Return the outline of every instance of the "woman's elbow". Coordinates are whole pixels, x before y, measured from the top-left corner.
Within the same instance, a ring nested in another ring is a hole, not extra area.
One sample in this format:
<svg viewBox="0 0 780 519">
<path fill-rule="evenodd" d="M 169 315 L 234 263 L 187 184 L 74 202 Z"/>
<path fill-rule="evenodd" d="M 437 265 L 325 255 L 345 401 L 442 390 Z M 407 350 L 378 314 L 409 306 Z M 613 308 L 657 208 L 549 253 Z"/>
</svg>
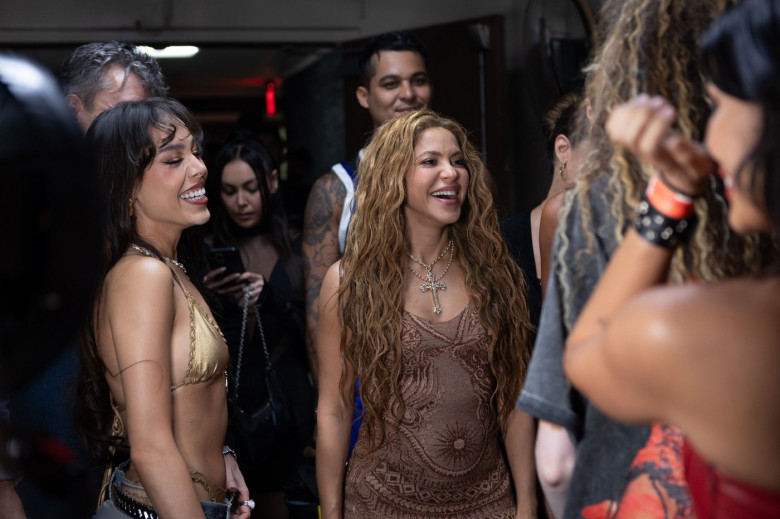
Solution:
<svg viewBox="0 0 780 519">
<path fill-rule="evenodd" d="M 562 459 L 548 459 L 540 458 L 537 453 L 536 461 L 537 473 L 541 483 L 546 487 L 554 489 L 568 487 L 573 469 L 574 464 L 574 460 Z"/>
<path fill-rule="evenodd" d="M 177 449 L 175 442 L 166 442 L 163 437 L 159 437 L 156 441 L 153 439 L 143 440 L 137 439 L 131 443 L 130 454 L 130 459 L 134 466 L 139 467 L 153 466 L 156 463 L 158 463 L 171 453 L 171 449 Z"/>
<path fill-rule="evenodd" d="M 566 488 L 570 482 L 576 458 L 576 450 L 565 428 L 555 425 L 541 422 L 539 429 L 535 451 L 535 457 L 538 477 L 543 485 L 548 488 Z"/>
</svg>

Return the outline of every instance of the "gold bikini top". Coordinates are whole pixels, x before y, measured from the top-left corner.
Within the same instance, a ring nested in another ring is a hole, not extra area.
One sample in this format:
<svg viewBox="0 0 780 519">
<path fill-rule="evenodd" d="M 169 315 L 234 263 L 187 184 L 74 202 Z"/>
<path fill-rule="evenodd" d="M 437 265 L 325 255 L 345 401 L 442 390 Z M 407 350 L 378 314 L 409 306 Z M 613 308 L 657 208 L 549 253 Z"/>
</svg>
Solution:
<svg viewBox="0 0 780 519">
<path fill-rule="evenodd" d="M 223 334 L 219 327 L 193 296 L 188 292 L 175 269 L 169 265 L 176 281 L 186 296 L 189 308 L 190 328 L 190 358 L 184 380 L 181 384 L 171 386 L 172 391 L 180 387 L 208 381 L 219 376 L 226 376 L 226 371 L 229 360 L 228 348 Z"/>
<path fill-rule="evenodd" d="M 224 336 L 219 327 L 191 294 L 187 291 L 175 269 L 169 265 L 171 271 L 176 282 L 181 288 L 187 298 L 190 324 L 190 358 L 184 380 L 181 384 L 171 386 L 171 392 L 180 387 L 208 381 L 219 376 L 224 376 L 227 385 L 227 367 L 229 359 L 228 349 Z M 212 501 L 219 502 L 226 491 L 220 487 L 210 484 L 204 475 L 194 470 L 190 470 L 191 479 L 203 485 L 209 493 Z M 111 393 L 110 401 L 114 414 L 112 425 L 112 436 L 116 438 L 123 438 L 125 431 L 120 412 L 124 410 L 124 406 L 117 406 Z M 108 496 L 108 487 L 112 470 L 110 462 L 104 474 L 103 482 L 98 502 L 99 507 Z M 113 455 L 114 446 L 110 448 Z"/>
</svg>

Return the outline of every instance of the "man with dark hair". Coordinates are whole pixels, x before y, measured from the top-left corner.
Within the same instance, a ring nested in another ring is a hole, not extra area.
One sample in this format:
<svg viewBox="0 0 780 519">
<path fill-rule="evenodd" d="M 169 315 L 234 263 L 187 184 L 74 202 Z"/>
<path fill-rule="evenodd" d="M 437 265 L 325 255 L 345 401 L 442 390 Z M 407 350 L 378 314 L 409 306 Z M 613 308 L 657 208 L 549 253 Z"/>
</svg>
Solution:
<svg viewBox="0 0 780 519">
<path fill-rule="evenodd" d="M 155 59 L 141 51 L 133 44 L 114 41 L 90 43 L 80 46 L 64 61 L 59 74 L 60 83 L 68 104 L 74 113 L 84 134 L 94 119 L 105 110 L 123 101 L 134 101 L 152 97 L 161 97 L 166 95 L 168 89 L 158 63 Z"/>
<path fill-rule="evenodd" d="M 303 249 L 306 298 L 306 314 L 307 344 L 313 377 L 317 379 L 317 369 L 315 344 L 318 315 L 319 294 L 323 278 L 329 267 L 339 259 L 344 251 L 346 233 L 351 217 L 352 202 L 356 183 L 357 163 L 363 150 L 352 160 L 334 165 L 330 171 L 318 179 L 313 186 L 306 205 L 303 224 Z M 356 90 L 357 102 L 369 112 L 374 128 L 406 112 L 428 108 L 431 95 L 431 83 L 427 70 L 427 53 L 422 43 L 410 33 L 394 32 L 379 35 L 371 39 L 364 48 L 359 58 L 359 65 L 362 83 Z"/>
<path fill-rule="evenodd" d="M 426 108 L 430 99 L 431 90 L 430 79 L 427 72 L 428 62 L 427 51 L 420 41 L 411 34 L 395 32 L 382 34 L 371 39 L 360 54 L 358 64 L 361 76 L 361 83 L 356 92 L 358 103 L 370 113 L 374 128 L 395 117 L 408 111 Z"/>
</svg>

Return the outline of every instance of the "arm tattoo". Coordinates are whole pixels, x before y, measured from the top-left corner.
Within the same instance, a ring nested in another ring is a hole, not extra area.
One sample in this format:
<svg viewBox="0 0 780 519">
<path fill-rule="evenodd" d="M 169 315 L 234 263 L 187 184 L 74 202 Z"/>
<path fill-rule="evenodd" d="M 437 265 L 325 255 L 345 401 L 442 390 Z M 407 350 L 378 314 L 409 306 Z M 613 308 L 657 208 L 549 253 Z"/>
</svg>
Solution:
<svg viewBox="0 0 780 519">
<path fill-rule="evenodd" d="M 304 274 L 306 297 L 306 343 L 313 376 L 317 379 L 316 352 L 316 345 L 315 341 L 318 317 L 319 294 L 323 279 L 329 267 L 338 260 L 340 254 L 338 240 L 338 227 L 347 190 L 334 173 L 329 172 L 318 179 L 313 186 L 307 202 L 304 215 L 302 245 Z"/>
</svg>

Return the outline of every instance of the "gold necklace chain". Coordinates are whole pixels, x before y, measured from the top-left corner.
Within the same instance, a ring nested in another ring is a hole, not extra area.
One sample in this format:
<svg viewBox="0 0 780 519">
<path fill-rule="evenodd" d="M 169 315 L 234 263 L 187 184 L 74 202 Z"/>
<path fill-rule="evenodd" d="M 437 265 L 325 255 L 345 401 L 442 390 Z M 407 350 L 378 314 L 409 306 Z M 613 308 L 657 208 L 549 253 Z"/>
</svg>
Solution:
<svg viewBox="0 0 780 519">
<path fill-rule="evenodd" d="M 156 257 L 158 256 L 149 250 L 134 243 L 130 243 L 130 247 L 138 251 L 147 256 L 152 257 Z M 162 256 L 163 259 L 177 266 L 186 274 L 186 269 L 183 264 L 173 259 L 166 256 Z"/>
<path fill-rule="evenodd" d="M 447 247 L 442 252 L 432 263 L 428 264 L 425 263 L 410 252 L 407 253 L 410 259 L 422 266 L 426 269 L 426 273 L 432 273 L 432 269 L 433 265 L 443 258 L 448 251 L 450 252 L 448 264 L 440 275 L 432 280 L 427 279 L 421 276 L 410 266 L 409 269 L 415 276 L 425 282 L 431 281 L 434 282 L 441 280 L 448 271 L 452 262 L 454 254 L 454 240 L 449 240 Z"/>
</svg>

